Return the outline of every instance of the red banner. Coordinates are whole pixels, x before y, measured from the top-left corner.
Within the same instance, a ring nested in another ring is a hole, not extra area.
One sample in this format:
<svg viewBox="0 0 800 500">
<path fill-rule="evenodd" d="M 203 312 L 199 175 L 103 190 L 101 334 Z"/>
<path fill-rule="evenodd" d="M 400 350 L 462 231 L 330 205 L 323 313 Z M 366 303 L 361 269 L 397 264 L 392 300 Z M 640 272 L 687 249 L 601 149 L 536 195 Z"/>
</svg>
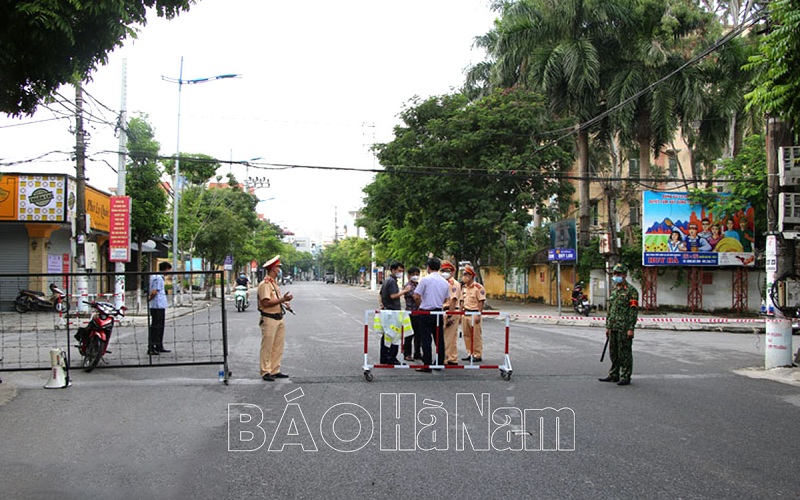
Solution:
<svg viewBox="0 0 800 500">
<path fill-rule="evenodd" d="M 126 196 L 112 196 L 110 199 L 110 218 L 109 241 L 109 262 L 130 262 L 130 197 Z"/>
</svg>

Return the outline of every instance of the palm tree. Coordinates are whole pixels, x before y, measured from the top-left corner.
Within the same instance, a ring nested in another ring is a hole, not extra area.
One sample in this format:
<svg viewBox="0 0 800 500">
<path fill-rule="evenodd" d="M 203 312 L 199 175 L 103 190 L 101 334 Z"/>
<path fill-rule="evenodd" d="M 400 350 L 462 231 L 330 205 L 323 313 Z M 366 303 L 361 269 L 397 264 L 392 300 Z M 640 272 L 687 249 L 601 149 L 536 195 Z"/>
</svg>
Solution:
<svg viewBox="0 0 800 500">
<path fill-rule="evenodd" d="M 691 68 L 686 68 L 669 80 L 660 81 L 680 67 L 695 54 L 713 17 L 690 3 L 673 0 L 637 0 L 633 3 L 624 46 L 620 59 L 616 62 L 608 93 L 608 107 L 620 106 L 611 117 L 613 127 L 619 131 L 623 143 L 636 145 L 639 154 L 640 176 L 646 180 L 650 178 L 650 161 L 651 151 L 657 156 L 662 147 L 671 141 L 678 129 L 680 110 L 684 110 L 684 126 L 700 120 L 708 104 L 702 97 L 706 90 L 698 73 Z"/>
<path fill-rule="evenodd" d="M 597 114 L 602 107 L 604 63 L 612 59 L 605 56 L 618 48 L 617 38 L 620 26 L 624 25 L 630 0 L 520 0 L 501 5 L 502 16 L 496 23 L 495 30 L 475 42 L 479 44 L 494 43 L 487 51 L 494 62 L 489 78 L 490 85 L 499 86 L 519 85 L 542 92 L 549 100 L 552 111 L 558 116 L 571 118 L 576 122 L 577 138 L 579 209 L 579 244 L 584 247 L 589 241 L 590 210 L 589 187 L 589 128 L 582 125 Z"/>
</svg>

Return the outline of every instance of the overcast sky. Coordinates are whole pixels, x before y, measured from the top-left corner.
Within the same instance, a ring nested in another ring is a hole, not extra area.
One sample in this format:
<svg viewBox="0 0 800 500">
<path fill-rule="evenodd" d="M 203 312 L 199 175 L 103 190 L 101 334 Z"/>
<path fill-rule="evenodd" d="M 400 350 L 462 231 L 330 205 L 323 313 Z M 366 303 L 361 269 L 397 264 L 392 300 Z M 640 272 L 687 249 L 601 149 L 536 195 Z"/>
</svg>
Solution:
<svg viewBox="0 0 800 500">
<path fill-rule="evenodd" d="M 90 96 L 86 108 L 99 118 L 112 122 L 121 104 L 122 60 L 127 59 L 127 105 L 129 118 L 139 111 L 148 115 L 164 156 L 176 153 L 178 84 L 162 81 L 162 76 L 178 78 L 182 56 L 184 80 L 233 73 L 242 74 L 241 78 L 182 86 L 180 148 L 183 152 L 207 154 L 225 160 L 239 161 L 260 158 L 256 162 L 367 169 L 379 166 L 369 150 L 370 143 L 390 141 L 398 113 L 410 98 L 444 94 L 462 85 L 465 67 L 483 60 L 483 52 L 472 49 L 473 38 L 489 31 L 495 16 L 488 8 L 488 0 L 408 0 L 401 2 L 362 0 L 288 2 L 271 0 L 201 0 L 190 11 L 169 22 L 153 16 L 136 40 L 128 40 L 93 77 L 86 89 Z M 259 189 L 259 212 L 297 234 L 322 240 L 333 236 L 335 211 L 340 229 L 347 223 L 350 235 L 356 234 L 348 213 L 361 207 L 362 187 L 371 181 L 372 173 L 299 169 L 246 171 L 242 165 L 231 168 L 240 181 L 248 175 L 268 178 L 270 187 Z M 54 151 L 70 152 L 74 147 L 73 120 L 66 119 L 12 126 L 59 116 L 43 108 L 32 117 L 21 120 L 0 117 L 0 162 L 23 160 Z M 116 140 L 111 126 L 92 122 L 87 127 L 90 131 L 88 174 L 90 184 L 105 190 L 116 185 Z M 46 156 L 45 160 L 6 167 L 2 171 L 76 173 L 64 153 Z M 74 101 L 75 91 L 67 86 L 60 93 Z M 51 109 L 66 111 L 55 104 Z"/>
</svg>

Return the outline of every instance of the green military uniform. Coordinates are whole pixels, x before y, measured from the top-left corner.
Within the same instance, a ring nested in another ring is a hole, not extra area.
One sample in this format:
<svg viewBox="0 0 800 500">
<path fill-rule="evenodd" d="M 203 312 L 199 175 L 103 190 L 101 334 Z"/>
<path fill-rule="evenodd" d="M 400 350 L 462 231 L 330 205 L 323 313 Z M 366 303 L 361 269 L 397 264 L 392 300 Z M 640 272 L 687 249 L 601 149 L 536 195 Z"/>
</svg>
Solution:
<svg viewBox="0 0 800 500">
<path fill-rule="evenodd" d="M 633 360 L 632 352 L 633 332 L 638 316 L 638 292 L 631 284 L 624 280 L 613 288 L 611 293 L 606 322 L 607 333 L 609 340 L 609 353 L 612 364 L 608 376 L 604 381 L 620 381 L 620 385 L 626 385 L 631 379 Z M 618 264 L 613 269 L 613 273 L 627 274 L 627 269 L 623 264 Z M 627 332 L 631 332 L 630 337 Z"/>
</svg>

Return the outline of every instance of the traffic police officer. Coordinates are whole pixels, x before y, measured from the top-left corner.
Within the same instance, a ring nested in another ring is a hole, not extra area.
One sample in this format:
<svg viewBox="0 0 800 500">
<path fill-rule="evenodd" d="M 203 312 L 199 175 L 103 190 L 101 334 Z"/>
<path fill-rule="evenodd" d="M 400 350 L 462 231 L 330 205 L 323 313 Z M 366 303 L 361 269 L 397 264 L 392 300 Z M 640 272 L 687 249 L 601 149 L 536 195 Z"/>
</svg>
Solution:
<svg viewBox="0 0 800 500">
<path fill-rule="evenodd" d="M 615 382 L 619 385 L 626 385 L 630 384 L 633 363 L 632 350 L 632 344 L 634 336 L 634 329 L 638 316 L 638 291 L 626 281 L 627 268 L 624 264 L 618 263 L 612 268 L 614 286 L 611 292 L 606 321 L 606 334 L 608 341 L 609 353 L 612 364 L 607 377 L 598 379 L 603 382 Z"/>
<path fill-rule="evenodd" d="M 458 365 L 458 350 L 457 343 L 460 318 L 455 315 L 445 314 L 444 340 L 445 352 L 445 364 L 450 365 Z M 461 284 L 452 277 L 456 269 L 451 262 L 444 260 L 441 265 L 440 272 L 443 278 L 447 281 L 449 289 L 449 295 L 447 301 L 443 305 L 443 309 L 456 311 L 460 309 Z M 452 302 L 454 305 L 451 310 L 449 306 Z"/>
<path fill-rule="evenodd" d="M 285 309 L 289 307 L 287 303 L 293 299 L 292 293 L 281 294 L 278 284 L 276 280 L 281 269 L 280 256 L 277 255 L 265 263 L 263 267 L 267 269 L 267 274 L 258 287 L 258 306 L 261 316 L 260 326 L 262 334 L 260 354 L 260 371 L 263 381 L 273 381 L 277 378 L 286 378 L 289 376 L 281 372 L 281 361 L 284 350 L 285 328 L 284 316 Z"/>
<path fill-rule="evenodd" d="M 465 314 L 462 320 L 462 328 L 463 336 L 467 351 L 467 356 L 463 360 L 471 360 L 475 362 L 482 362 L 482 326 L 480 314 L 466 314 L 471 312 L 476 313 L 482 313 L 486 298 L 486 292 L 484 287 L 475 280 L 476 276 L 476 272 L 472 266 L 466 264 L 463 274 L 463 307 Z"/>
</svg>

